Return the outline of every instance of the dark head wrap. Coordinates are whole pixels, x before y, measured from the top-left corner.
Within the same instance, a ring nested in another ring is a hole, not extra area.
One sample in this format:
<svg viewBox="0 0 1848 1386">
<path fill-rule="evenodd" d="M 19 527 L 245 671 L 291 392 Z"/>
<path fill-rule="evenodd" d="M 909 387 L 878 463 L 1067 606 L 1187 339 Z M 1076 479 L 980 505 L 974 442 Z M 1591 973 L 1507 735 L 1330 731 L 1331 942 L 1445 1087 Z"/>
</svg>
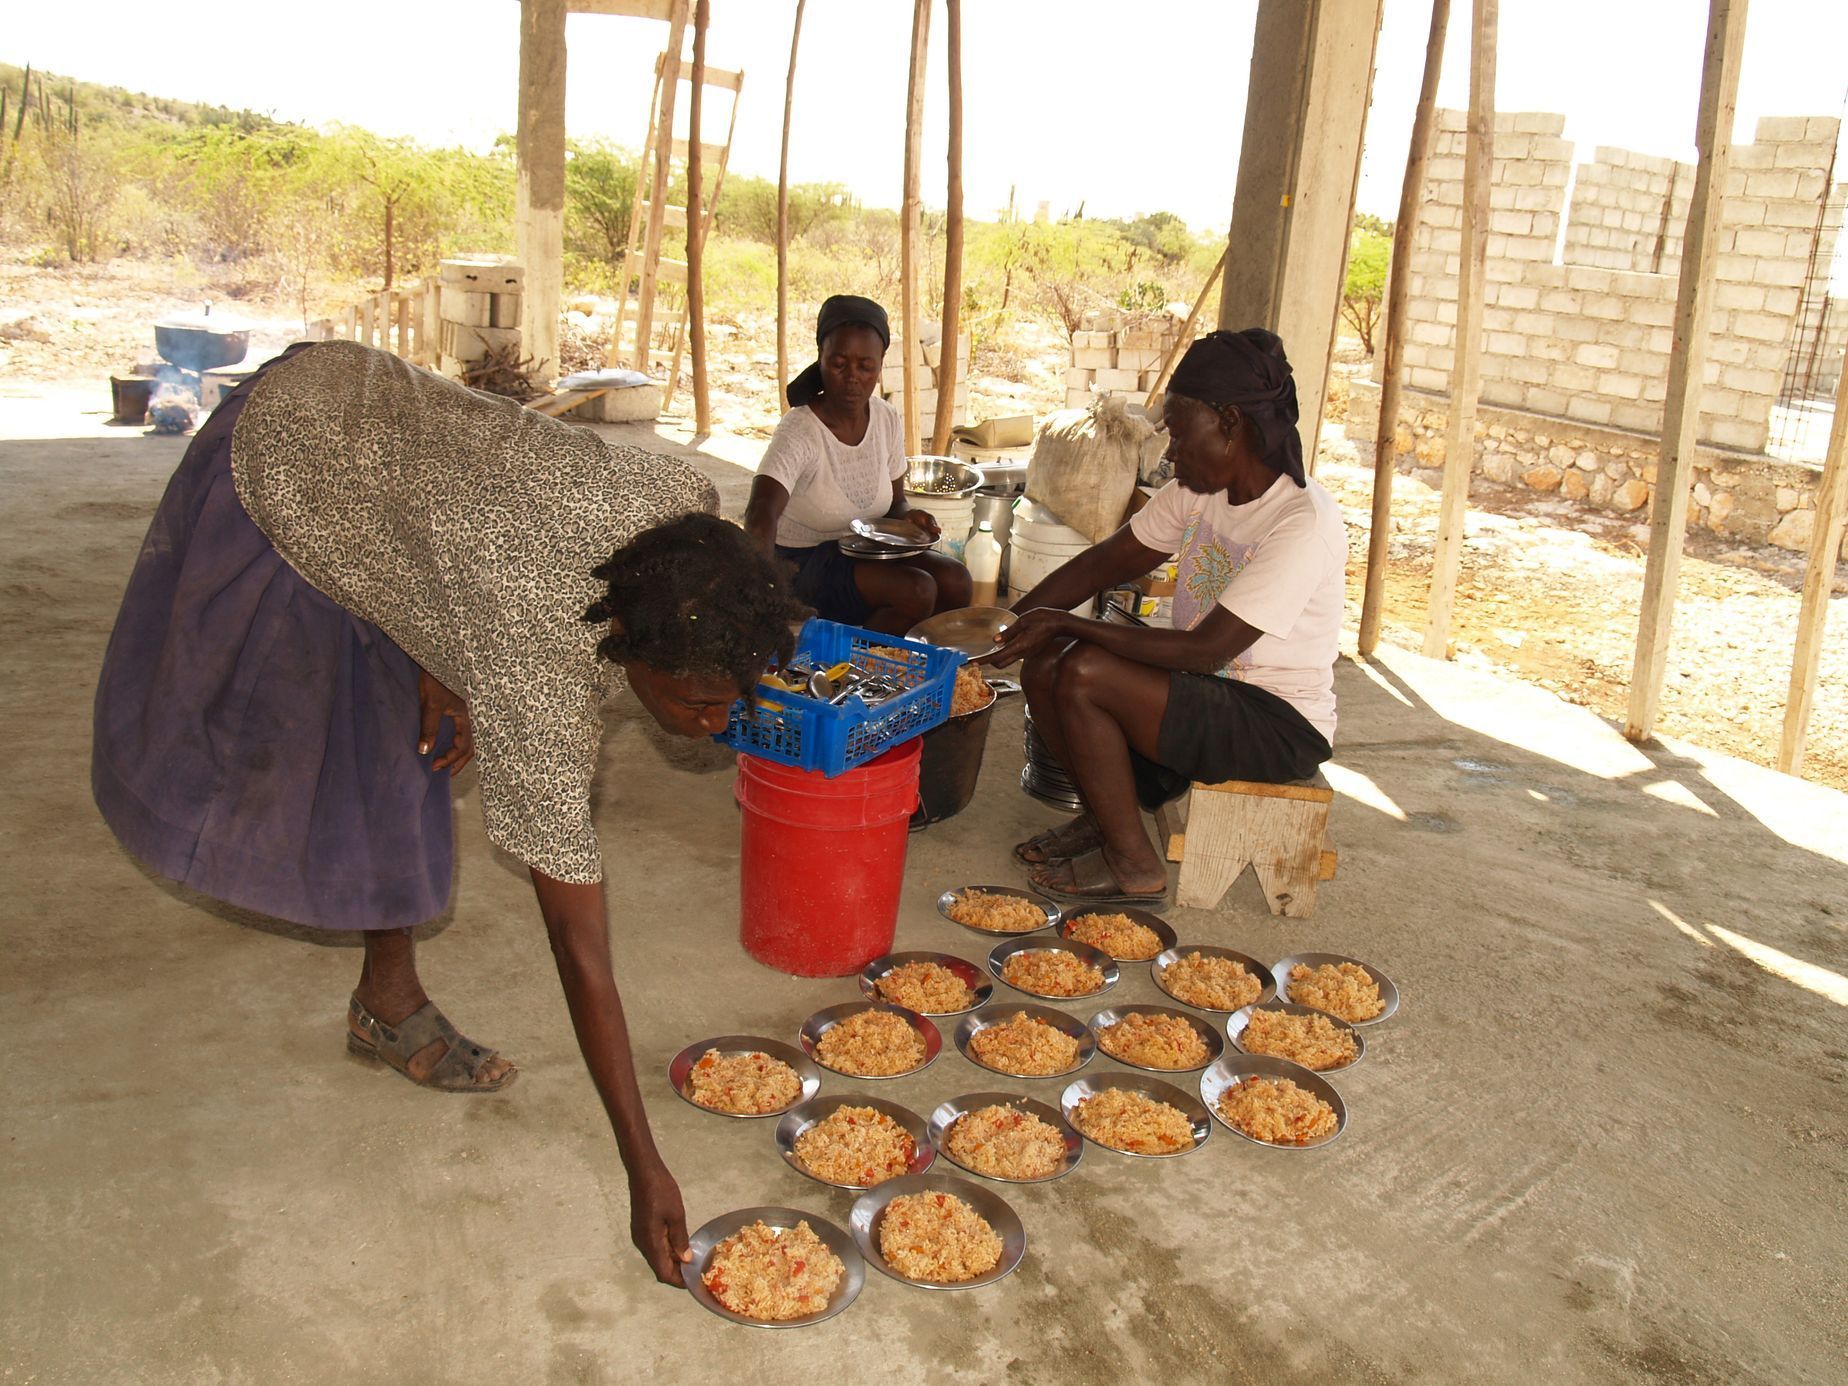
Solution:
<svg viewBox="0 0 1848 1386">
<path fill-rule="evenodd" d="M 819 313 L 816 338 L 818 350 L 832 331 L 845 326 L 863 326 L 875 332 L 885 347 L 889 348 L 891 337 L 887 314 L 881 306 L 870 299 L 854 295 L 834 295 L 825 300 Z M 823 393 L 824 387 L 820 364 L 818 359 L 802 371 L 787 387 L 786 394 L 789 405 L 793 408 L 808 404 Z"/>
<path fill-rule="evenodd" d="M 1186 352 L 1168 384 L 1168 392 L 1216 406 L 1236 405 L 1254 424 L 1260 436 L 1263 463 L 1288 476 L 1300 487 L 1306 485 L 1298 427 L 1299 410 L 1293 374 L 1279 337 L 1265 329 L 1253 328 L 1238 332 L 1220 330 L 1196 340 Z"/>
</svg>

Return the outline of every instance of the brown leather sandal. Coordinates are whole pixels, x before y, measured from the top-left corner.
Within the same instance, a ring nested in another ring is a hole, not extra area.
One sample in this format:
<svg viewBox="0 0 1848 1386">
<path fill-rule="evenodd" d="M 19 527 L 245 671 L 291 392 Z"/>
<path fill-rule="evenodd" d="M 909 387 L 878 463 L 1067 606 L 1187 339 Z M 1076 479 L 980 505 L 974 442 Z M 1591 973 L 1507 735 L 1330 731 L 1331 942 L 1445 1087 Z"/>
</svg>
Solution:
<svg viewBox="0 0 1848 1386">
<path fill-rule="evenodd" d="M 1042 832 L 1015 846 L 1014 854 L 1019 861 L 1029 866 L 1041 866 L 1070 859 L 1100 846 L 1103 841 L 1102 831 L 1093 819 L 1087 816 Z"/>
<path fill-rule="evenodd" d="M 444 1092 L 493 1092 L 507 1087 L 518 1075 L 518 1068 L 510 1067 L 501 1076 L 488 1082 L 477 1081 L 476 1077 L 498 1054 L 461 1036 L 431 1001 L 426 1003 L 398 1025 L 387 1025 L 375 1017 L 354 996 L 350 1001 L 347 1040 L 348 1052 L 358 1059 L 386 1065 L 421 1086 Z M 420 1080 L 408 1071 L 411 1058 L 439 1039 L 448 1047 L 427 1076 Z"/>
</svg>

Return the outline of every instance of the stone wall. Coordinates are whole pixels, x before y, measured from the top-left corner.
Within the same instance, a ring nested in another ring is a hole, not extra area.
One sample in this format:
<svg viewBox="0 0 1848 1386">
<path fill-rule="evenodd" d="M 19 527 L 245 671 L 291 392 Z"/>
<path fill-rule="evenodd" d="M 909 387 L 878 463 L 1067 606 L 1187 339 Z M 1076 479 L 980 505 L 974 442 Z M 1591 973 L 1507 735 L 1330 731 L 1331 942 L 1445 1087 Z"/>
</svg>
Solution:
<svg viewBox="0 0 1848 1386">
<path fill-rule="evenodd" d="M 1497 115 L 1487 256 L 1481 400 L 1488 404 L 1646 434 L 1660 433 L 1687 197 L 1693 178 L 1671 162 L 1604 149 L 1572 179 L 1562 114 L 1504 113 Z M 1712 314 L 1699 426 L 1702 440 L 1746 452 L 1762 451 L 1788 348 L 1839 121 L 1833 118 L 1763 118 L 1753 144 L 1736 146 L 1722 206 Z M 1462 212 L 1464 114 L 1439 111 L 1419 228 L 1403 272 L 1410 274 L 1405 353 L 1406 383 L 1414 389 L 1446 392 L 1453 358 Z M 1575 185 L 1573 209 L 1584 223 L 1561 230 L 1568 182 Z"/>
<path fill-rule="evenodd" d="M 1475 426 L 1477 473 L 1493 482 L 1559 496 L 1582 505 L 1643 520 L 1652 501 L 1657 474 L 1659 444 L 1657 438 L 1479 404 Z M 1812 538 L 1819 467 L 1714 448 L 1699 448 L 1694 463 L 1689 522 L 1736 539 L 1806 552 Z M 1413 474 L 1434 488 L 1441 487 L 1448 400 L 1410 389 L 1402 397 L 1400 423 L 1393 443 L 1399 469 Z M 1379 385 L 1363 380 L 1354 382 L 1348 408 L 1346 435 L 1363 442 L 1375 440 L 1379 409 Z M 1848 539 L 1845 535 L 1842 557 L 1848 560 Z"/>
</svg>

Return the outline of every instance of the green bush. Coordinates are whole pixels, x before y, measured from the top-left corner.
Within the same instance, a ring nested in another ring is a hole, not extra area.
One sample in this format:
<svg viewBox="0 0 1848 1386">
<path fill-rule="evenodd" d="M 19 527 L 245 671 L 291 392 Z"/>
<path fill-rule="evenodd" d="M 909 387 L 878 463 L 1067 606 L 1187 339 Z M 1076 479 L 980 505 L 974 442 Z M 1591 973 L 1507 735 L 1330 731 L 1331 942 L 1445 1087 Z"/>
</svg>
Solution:
<svg viewBox="0 0 1848 1386">
<path fill-rule="evenodd" d="M 1390 236 L 1377 230 L 1356 227 L 1351 233 L 1349 253 L 1340 311 L 1342 316 L 1355 330 L 1366 353 L 1371 356 L 1374 350 L 1374 336 L 1380 316 L 1390 262 L 1392 244 Z"/>
</svg>

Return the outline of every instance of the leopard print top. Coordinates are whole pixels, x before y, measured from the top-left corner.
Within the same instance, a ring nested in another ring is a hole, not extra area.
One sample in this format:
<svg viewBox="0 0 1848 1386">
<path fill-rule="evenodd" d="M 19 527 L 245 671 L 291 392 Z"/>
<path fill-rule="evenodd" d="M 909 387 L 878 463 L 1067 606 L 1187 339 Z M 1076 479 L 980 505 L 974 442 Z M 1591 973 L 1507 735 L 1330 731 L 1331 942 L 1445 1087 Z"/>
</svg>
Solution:
<svg viewBox="0 0 1848 1386">
<path fill-rule="evenodd" d="M 491 841 L 552 878 L 595 883 L 603 873 L 589 799 L 601 733 L 598 705 L 621 684 L 621 671 L 599 659 L 594 648 L 605 631 L 579 619 L 604 590 L 590 570 L 641 530 L 694 509 L 717 511 L 717 491 L 698 469 L 681 461 L 606 443 L 594 432 L 542 416 L 510 400 L 474 392 L 381 351 L 348 342 L 326 342 L 276 364 L 257 382 L 233 431 L 232 471 L 240 502 L 283 557 L 313 586 L 386 633 L 426 670 L 466 698 L 474 717 L 483 818 Z"/>
</svg>

